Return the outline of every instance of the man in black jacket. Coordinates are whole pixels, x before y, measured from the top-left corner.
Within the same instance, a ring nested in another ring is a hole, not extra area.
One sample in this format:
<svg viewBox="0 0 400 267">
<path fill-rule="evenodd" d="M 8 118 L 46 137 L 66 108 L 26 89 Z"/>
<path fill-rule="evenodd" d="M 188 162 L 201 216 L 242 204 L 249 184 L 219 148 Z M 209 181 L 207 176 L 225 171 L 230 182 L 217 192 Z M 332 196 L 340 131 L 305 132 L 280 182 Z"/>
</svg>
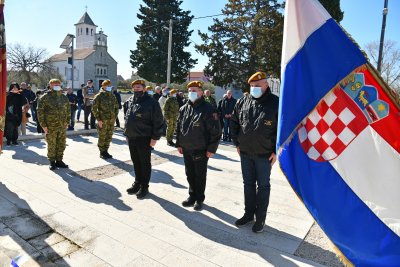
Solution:
<svg viewBox="0 0 400 267">
<path fill-rule="evenodd" d="M 131 158 L 134 165 L 135 177 L 135 181 L 129 189 L 127 189 L 128 194 L 136 194 L 138 199 L 142 199 L 147 195 L 151 173 L 151 149 L 161 137 L 163 129 L 164 120 L 160 106 L 156 100 L 145 92 L 145 80 L 136 80 L 131 83 L 133 94 L 124 104 L 125 126 L 124 135 L 127 136 Z"/>
<path fill-rule="evenodd" d="M 217 110 L 203 99 L 202 83 L 198 81 L 193 81 L 188 84 L 189 93 L 188 97 L 189 101 L 181 108 L 177 124 L 177 140 L 176 145 L 178 149 L 179 153 L 183 154 L 184 158 L 186 176 L 189 184 L 189 198 L 181 203 L 185 207 L 194 206 L 194 210 L 201 210 L 205 197 L 204 192 L 205 192 L 207 169 L 208 159 L 216 153 L 221 135 L 221 127 L 219 121 Z"/>
<path fill-rule="evenodd" d="M 233 98 L 231 90 L 228 90 L 226 94 L 226 98 L 224 98 L 221 104 L 221 115 L 223 119 L 224 127 L 223 141 L 231 141 L 230 130 L 230 123 L 232 114 L 236 103 L 236 99 L 234 98 Z"/>
<path fill-rule="evenodd" d="M 249 78 L 248 82 L 250 85 L 250 95 L 242 97 L 236 104 L 231 121 L 231 135 L 241 159 L 241 165 L 244 184 L 245 208 L 245 214 L 234 223 L 239 227 L 253 221 L 256 215 L 256 221 L 252 228 L 253 232 L 262 232 L 264 226 L 269 202 L 270 190 L 270 176 L 271 168 L 276 160 L 276 142 L 277 128 L 278 108 L 279 102 L 278 97 L 272 94 L 269 88 L 265 73 L 261 72 L 257 72 Z"/>
</svg>

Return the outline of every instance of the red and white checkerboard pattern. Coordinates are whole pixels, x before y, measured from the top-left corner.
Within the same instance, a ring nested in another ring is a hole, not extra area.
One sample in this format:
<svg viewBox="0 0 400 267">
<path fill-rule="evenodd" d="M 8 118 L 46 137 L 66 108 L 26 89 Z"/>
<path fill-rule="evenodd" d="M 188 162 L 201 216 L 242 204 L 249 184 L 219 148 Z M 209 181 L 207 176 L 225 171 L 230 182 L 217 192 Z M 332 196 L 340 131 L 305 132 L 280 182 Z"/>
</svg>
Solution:
<svg viewBox="0 0 400 267">
<path fill-rule="evenodd" d="M 325 96 L 315 109 L 311 112 L 309 116 L 303 120 L 298 130 L 298 138 L 303 148 L 309 157 L 316 161 L 328 161 L 337 157 L 364 128 L 369 125 L 362 113 L 353 100 L 349 98 L 345 92 L 341 89 L 335 89 Z"/>
</svg>

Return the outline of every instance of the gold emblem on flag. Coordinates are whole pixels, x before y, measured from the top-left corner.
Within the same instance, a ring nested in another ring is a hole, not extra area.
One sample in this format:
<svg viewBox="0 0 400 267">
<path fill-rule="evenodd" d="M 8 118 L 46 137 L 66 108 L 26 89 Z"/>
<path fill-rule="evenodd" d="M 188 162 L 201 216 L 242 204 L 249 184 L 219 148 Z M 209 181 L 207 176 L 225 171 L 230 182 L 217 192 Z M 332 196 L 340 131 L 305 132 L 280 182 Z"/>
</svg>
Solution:
<svg viewBox="0 0 400 267">
<path fill-rule="evenodd" d="M 5 124 L 5 116 L 0 116 L 0 131 L 4 132 Z"/>
</svg>

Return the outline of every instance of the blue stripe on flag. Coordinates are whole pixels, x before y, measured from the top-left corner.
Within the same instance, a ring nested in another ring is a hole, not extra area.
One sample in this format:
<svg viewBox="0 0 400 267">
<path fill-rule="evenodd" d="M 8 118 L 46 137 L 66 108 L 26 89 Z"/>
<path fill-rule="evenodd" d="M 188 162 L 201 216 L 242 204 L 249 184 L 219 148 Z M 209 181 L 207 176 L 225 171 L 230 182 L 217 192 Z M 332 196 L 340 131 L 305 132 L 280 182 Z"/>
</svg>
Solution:
<svg viewBox="0 0 400 267">
<path fill-rule="evenodd" d="M 315 162 L 308 158 L 300 144 L 297 135 L 296 135 L 288 145 L 285 145 L 279 158 L 281 167 L 292 186 L 322 228 L 334 243 L 355 266 L 400 266 L 400 238 L 377 217 L 355 194 L 331 165 L 329 162 Z"/>
<path fill-rule="evenodd" d="M 350 41 L 346 35 L 333 19 L 329 19 L 326 23 L 314 32 L 306 41 L 304 45 L 291 60 L 287 64 L 282 78 L 280 99 L 278 137 L 277 147 L 279 148 L 287 139 L 298 124 L 308 113 L 312 111 L 319 101 L 339 82 L 355 69 L 365 63 L 366 59 L 354 43 Z"/>
</svg>

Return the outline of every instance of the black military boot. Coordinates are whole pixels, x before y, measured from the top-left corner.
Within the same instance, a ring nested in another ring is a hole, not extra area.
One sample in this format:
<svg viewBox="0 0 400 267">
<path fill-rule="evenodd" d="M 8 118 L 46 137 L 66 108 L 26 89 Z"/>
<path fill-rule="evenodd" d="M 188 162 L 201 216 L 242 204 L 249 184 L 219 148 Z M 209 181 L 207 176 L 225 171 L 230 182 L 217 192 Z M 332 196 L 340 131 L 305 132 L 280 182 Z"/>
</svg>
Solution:
<svg viewBox="0 0 400 267">
<path fill-rule="evenodd" d="M 112 155 L 108 153 L 108 151 L 103 152 L 105 153 L 106 159 L 109 159 L 114 157 Z"/>
<path fill-rule="evenodd" d="M 137 199 L 142 199 L 149 193 L 148 186 L 141 186 L 139 190 L 136 195 L 137 197 Z"/>
<path fill-rule="evenodd" d="M 67 166 L 62 160 L 57 160 L 55 164 L 56 167 L 63 168 L 68 168 L 68 164 Z"/>
<path fill-rule="evenodd" d="M 140 183 L 134 182 L 131 187 L 126 190 L 128 194 L 132 195 L 138 193 L 138 190 L 139 192 L 141 186 Z"/>
<path fill-rule="evenodd" d="M 107 154 L 106 156 L 105 151 L 101 151 L 100 154 L 100 158 L 105 159 L 107 159 Z"/>
<path fill-rule="evenodd" d="M 171 140 L 169 141 L 167 141 L 167 145 L 174 147 L 177 145 Z"/>
<path fill-rule="evenodd" d="M 255 233 L 259 233 L 263 232 L 264 224 L 265 226 L 265 221 L 263 220 L 256 220 L 256 221 L 253 226 L 252 229 L 253 232 Z"/>
<path fill-rule="evenodd" d="M 235 225 L 238 226 L 243 226 L 249 223 L 254 221 L 254 215 L 252 216 L 245 214 L 243 217 L 235 221 Z"/>
<path fill-rule="evenodd" d="M 49 169 L 51 170 L 55 170 L 56 168 L 56 161 L 50 161 L 50 164 Z"/>
<path fill-rule="evenodd" d="M 194 206 L 194 205 L 196 201 L 192 198 L 191 197 L 187 198 L 184 202 L 183 200 L 182 205 L 184 207 L 190 207 Z"/>
<path fill-rule="evenodd" d="M 199 211 L 201 211 L 203 208 L 203 202 L 197 201 L 196 202 L 194 206 L 194 210 Z"/>
</svg>

